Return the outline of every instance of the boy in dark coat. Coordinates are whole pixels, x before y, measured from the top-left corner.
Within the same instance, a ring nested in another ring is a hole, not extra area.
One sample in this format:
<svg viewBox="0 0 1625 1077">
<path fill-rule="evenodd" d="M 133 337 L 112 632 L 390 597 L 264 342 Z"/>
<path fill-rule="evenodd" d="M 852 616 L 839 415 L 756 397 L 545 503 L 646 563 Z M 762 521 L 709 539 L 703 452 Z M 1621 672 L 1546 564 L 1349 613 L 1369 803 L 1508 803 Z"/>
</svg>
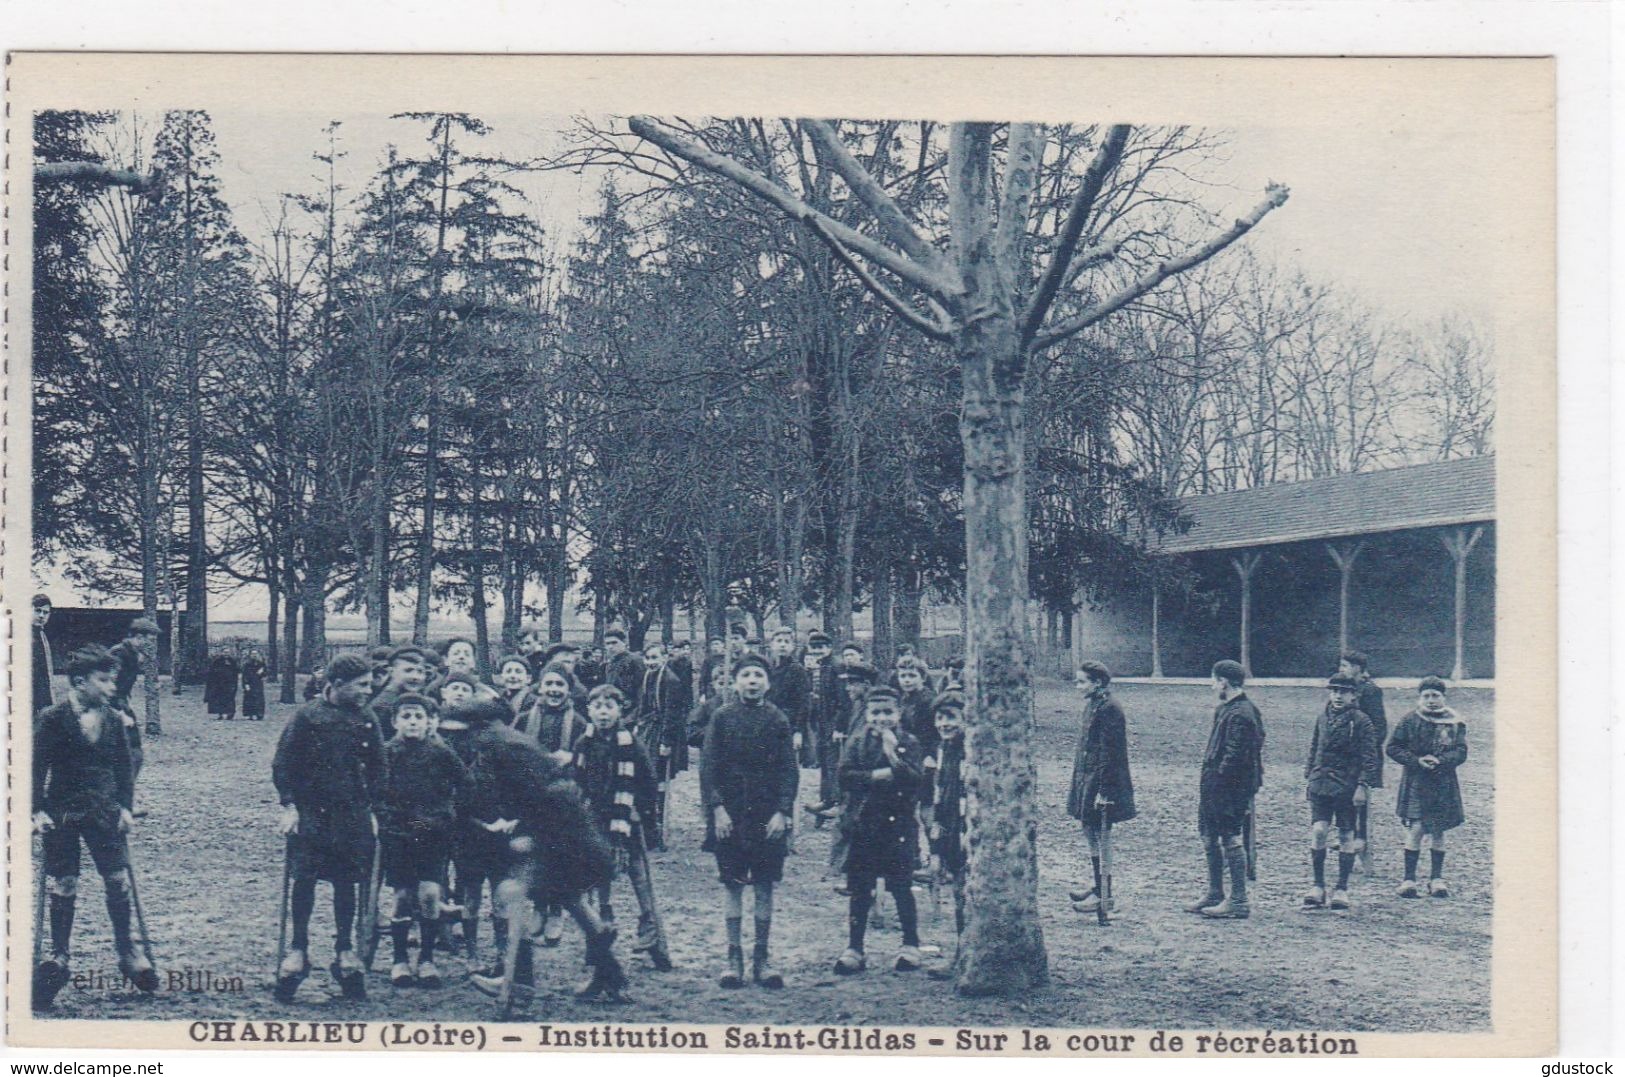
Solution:
<svg viewBox="0 0 1625 1077">
<path fill-rule="evenodd" d="M 358 888 L 365 889 L 376 850 L 377 818 L 384 782 L 384 754 L 377 720 L 365 702 L 371 687 L 370 663 L 355 655 L 339 655 L 326 667 L 323 697 L 302 707 L 281 733 L 273 763 L 273 778 L 282 806 L 280 830 L 287 838 L 291 892 L 292 943 L 278 972 L 277 999 L 288 1003 L 310 970 L 308 929 L 318 880 L 332 884 L 336 930 L 335 957 L 330 970 L 347 998 L 365 998 L 364 967 L 352 949 L 352 930 L 356 920 Z"/>
<path fill-rule="evenodd" d="M 933 704 L 933 714 L 939 740 L 938 765 L 934 772 L 931 818 L 929 833 L 933 872 L 939 884 L 951 886 L 954 899 L 956 942 L 964 929 L 964 890 L 968 860 L 967 803 L 965 789 L 964 698 L 958 689 L 949 689 L 938 696 Z M 927 973 L 934 979 L 952 978 L 952 962 L 934 965 Z"/>
<path fill-rule="evenodd" d="M 1396 804 L 1397 814 L 1405 827 L 1404 878 L 1398 892 L 1401 897 L 1418 897 L 1416 874 L 1423 835 L 1429 838 L 1431 865 L 1428 893 L 1435 898 L 1449 897 L 1449 889 L 1442 876 L 1445 853 L 1444 833 L 1464 823 L 1464 809 L 1456 771 L 1468 758 L 1466 722 L 1446 704 L 1447 685 L 1441 677 L 1425 677 L 1419 684 L 1418 706 L 1400 720 L 1387 747 L 1387 756 L 1404 767 Z"/>
<path fill-rule="evenodd" d="M 385 776 L 379 820 L 380 851 L 384 881 L 395 893 L 391 929 L 393 948 L 392 985 L 438 987 L 441 979 L 433 961 L 441 914 L 441 884 L 456 835 L 457 809 L 467 777 L 466 769 L 453 748 L 430 731 L 436 708 L 428 697 L 409 692 L 398 699 L 395 714 L 396 736 L 385 745 Z M 413 917 L 418 920 L 420 945 L 418 963 L 414 970 L 407 953 Z"/>
<path fill-rule="evenodd" d="M 730 672 L 726 664 L 719 664 L 711 667 L 711 682 L 700 700 L 692 709 L 688 717 L 687 738 L 690 749 L 703 748 L 711 721 L 715 713 L 733 701 Z"/>
<path fill-rule="evenodd" d="M 144 760 L 144 748 L 141 725 L 131 706 L 130 698 L 136 684 L 156 655 L 158 627 L 150 618 L 140 617 L 132 621 L 126 632 L 126 638 L 113 648 L 111 654 L 120 662 L 113 695 L 109 701 L 110 707 L 121 715 L 123 729 L 130 742 L 133 780 L 138 779 Z M 154 722 L 147 727 L 148 734 L 157 735 L 160 728 Z M 137 810 L 137 817 L 145 816 L 146 812 Z"/>
<path fill-rule="evenodd" d="M 716 712 L 708 728 L 700 767 L 701 795 L 707 818 L 707 836 L 704 848 L 715 853 L 720 879 L 726 891 L 725 910 L 729 966 L 718 982 L 725 988 L 743 987 L 742 919 L 744 886 L 753 886 L 755 929 L 752 969 L 755 982 L 770 989 L 783 987 L 783 977 L 768 965 L 774 884 L 782 878 L 790 813 L 794 810 L 799 774 L 789 719 L 766 699 L 770 684 L 767 661 L 749 653 L 733 664 L 733 687 L 737 698 Z"/>
<path fill-rule="evenodd" d="M 1201 770 L 1199 804 L 1199 828 L 1205 846 L 1209 889 L 1204 897 L 1186 907 L 1186 911 L 1217 919 L 1246 919 L 1251 913 L 1247 898 L 1247 853 L 1242 836 L 1255 794 L 1262 787 L 1264 731 L 1261 716 L 1244 691 L 1245 674 L 1239 662 L 1224 659 L 1213 666 L 1213 682 L 1218 701 Z M 1224 894 L 1224 878 L 1227 866 L 1231 885 L 1230 896 Z"/>
<path fill-rule="evenodd" d="M 877 881 L 881 881 L 894 899 L 904 942 L 894 962 L 895 971 L 913 971 L 921 967 L 917 910 L 912 888 L 918 844 L 916 813 L 925 779 L 924 754 L 917 740 L 902 728 L 898 694 L 887 686 L 876 686 L 864 698 L 864 725 L 849 739 L 843 750 L 840 773 L 843 800 L 840 825 L 844 840 L 844 863 L 838 866 L 847 875 L 849 944 L 833 966 L 838 975 L 853 975 L 866 968 L 864 941 Z"/>
<path fill-rule="evenodd" d="M 732 681 L 726 644 L 723 639 L 714 637 L 707 641 L 707 651 L 699 672 L 699 687 L 702 698 L 709 696 L 708 687 L 712 684 L 714 672 L 719 667 L 725 670 L 729 685 Z"/>
<path fill-rule="evenodd" d="M 667 666 L 678 681 L 680 713 L 686 717 L 691 710 L 696 700 L 696 691 L 695 684 L 696 670 L 693 662 L 691 643 L 687 640 L 680 639 L 673 642 Z"/>
<path fill-rule="evenodd" d="M 1081 662 L 1077 680 L 1086 693 L 1086 709 L 1077 746 L 1067 805 L 1068 814 L 1081 822 L 1091 858 L 1094 884 L 1090 889 L 1071 892 L 1075 912 L 1096 913 L 1100 902 L 1105 900 L 1107 912 L 1116 911 L 1109 875 L 1103 877 L 1100 850 L 1102 828 L 1131 820 L 1136 814 L 1129 766 L 1125 715 L 1110 691 L 1111 673 L 1105 665 L 1096 661 Z"/>
<path fill-rule="evenodd" d="M 471 815 L 482 830 L 506 843 L 509 876 L 498 888 L 498 902 L 504 910 L 499 946 L 508 932 L 533 930 L 527 902 L 537 911 L 555 905 L 567 911 L 583 931 L 591 974 L 576 990 L 576 998 L 619 998 L 627 979 L 613 952 L 615 929 L 601 921 L 586 898 L 613 877 L 613 854 L 594 825 L 567 768 L 552 761 L 533 740 L 506 726 L 500 701 L 477 701 L 463 710 L 463 718 L 475 732 L 475 764 L 470 777 Z M 525 1001 L 534 997 L 534 959 L 531 945 L 521 942 L 514 974 L 514 997 Z M 502 987 L 504 970 L 500 967 L 471 977 L 471 983 L 484 994 L 498 995 Z"/>
<path fill-rule="evenodd" d="M 82 845 L 87 848 L 103 882 L 119 968 L 140 990 L 151 993 L 160 985 L 156 971 L 130 937 L 132 891 L 126 835 L 134 823 L 132 812 L 134 778 L 122 718 L 110 705 L 119 663 L 105 648 L 92 645 L 72 654 L 65 665 L 70 688 L 65 702 L 49 706 L 35 718 L 32 757 L 33 830 L 41 834 L 42 873 L 49 906 L 51 953 L 34 972 L 32 1005 L 37 1011 L 50 1008 L 58 991 L 67 983 Z"/>
<path fill-rule="evenodd" d="M 1388 727 L 1382 689 L 1376 685 L 1369 672 L 1369 659 L 1363 652 L 1351 650 L 1343 653 L 1339 661 L 1338 676 L 1354 679 L 1357 686 L 1356 706 L 1370 721 L 1376 735 L 1379 753 L 1378 766 L 1371 789 L 1383 788 L 1385 758 L 1381 752 L 1388 739 Z M 1354 851 L 1358 857 L 1362 870 L 1369 875 L 1372 870 L 1369 831 L 1370 798 L 1356 809 Z"/>
<path fill-rule="evenodd" d="M 506 840 L 495 838 L 471 821 L 469 795 L 465 785 L 465 795 L 458 801 L 450 852 L 453 886 L 451 906 L 442 906 L 442 916 L 458 912 L 461 920 L 453 925 L 453 939 L 460 932 L 463 950 L 470 962 L 478 959 L 478 924 L 485 886 L 488 880 L 493 888 L 500 882 L 506 858 Z M 476 685 L 466 674 L 449 674 L 439 686 L 440 703 L 433 732 L 454 752 L 467 773 L 473 770 L 476 732 L 465 719 L 465 710 L 474 700 Z"/>
<path fill-rule="evenodd" d="M 640 688 L 641 708 L 631 722 L 632 728 L 644 745 L 655 768 L 658 791 L 653 817 L 646 817 L 652 842 L 650 848 L 664 849 L 664 815 L 671 780 L 688 768 L 687 711 L 683 706 L 684 694 L 678 678 L 667 666 L 667 654 L 663 645 L 655 641 L 644 648 L 644 673 Z"/>
<path fill-rule="evenodd" d="M 545 633 L 541 625 L 534 623 L 527 623 L 522 628 L 516 641 L 517 652 L 530 664 L 533 681 L 538 680 L 543 668 L 547 663 L 542 656 L 547 647 Z"/>
<path fill-rule="evenodd" d="M 589 694 L 588 708 L 590 723 L 574 745 L 574 776 L 590 814 L 615 855 L 615 873 L 627 872 L 639 907 L 638 937 L 633 950 L 649 953 L 657 970 L 666 971 L 672 967 L 662 921 L 658 910 L 647 849 L 654 838 L 647 828 L 657 809 L 660 792 L 656 773 L 645 744 L 635 735 L 624 715 L 625 699 L 613 685 L 601 685 Z M 604 882 L 598 889 L 600 918 L 606 923 L 614 922 L 610 882 Z"/>
<path fill-rule="evenodd" d="M 603 675 L 600 683 L 611 684 L 618 688 L 626 698 L 632 714 L 638 713 L 643 705 L 641 693 L 644 676 L 644 665 L 640 656 L 629 651 L 626 633 L 618 629 L 612 629 L 604 634 L 603 648 L 604 652 Z"/>
<path fill-rule="evenodd" d="M 796 657 L 796 637 L 793 629 L 786 626 L 774 629 L 769 642 L 771 663 L 769 671 L 771 686 L 767 700 L 780 709 L 790 721 L 793 734 L 793 741 L 801 766 L 816 765 L 815 750 L 810 730 L 811 679 L 806 669 Z"/>
<path fill-rule="evenodd" d="M 1312 819 L 1311 850 L 1314 883 L 1302 898 L 1304 907 L 1316 908 L 1327 905 L 1325 866 L 1330 829 L 1334 821 L 1340 834 L 1338 883 L 1329 900 L 1332 909 L 1349 909 L 1348 883 L 1355 858 L 1354 833 L 1356 809 L 1365 803 L 1377 770 L 1380 749 L 1369 719 L 1355 705 L 1359 685 L 1354 679 L 1335 674 L 1327 683 L 1330 699 L 1315 723 L 1305 774 Z"/>
<path fill-rule="evenodd" d="M 520 732 L 535 739 L 543 751 L 560 765 L 573 765 L 575 744 L 586 730 L 588 721 L 577 708 L 572 691 L 572 676 L 564 665 L 554 664 L 544 668 L 539 679 L 537 701 L 529 716 L 515 728 Z"/>
<path fill-rule="evenodd" d="M 839 801 L 838 775 L 839 751 L 833 736 L 836 726 L 835 717 L 845 698 L 837 679 L 830 638 L 826 633 L 814 630 L 809 636 L 802 663 L 807 672 L 810 692 L 808 703 L 808 734 L 812 739 L 812 755 L 820 772 L 818 800 L 811 808 L 814 814 L 833 808 Z"/>
</svg>

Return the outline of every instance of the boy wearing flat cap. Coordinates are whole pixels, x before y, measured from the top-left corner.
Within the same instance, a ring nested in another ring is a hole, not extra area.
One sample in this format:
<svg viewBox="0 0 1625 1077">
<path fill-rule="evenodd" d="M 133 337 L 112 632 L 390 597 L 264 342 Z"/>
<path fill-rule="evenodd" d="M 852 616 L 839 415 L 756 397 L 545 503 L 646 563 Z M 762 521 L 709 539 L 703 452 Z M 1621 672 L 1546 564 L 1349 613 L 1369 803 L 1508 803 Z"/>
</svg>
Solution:
<svg viewBox="0 0 1625 1077">
<path fill-rule="evenodd" d="M 1338 881 L 1329 901 L 1332 909 L 1349 909 L 1348 885 L 1355 858 L 1355 834 L 1358 808 L 1366 803 L 1371 787 L 1377 779 L 1380 758 L 1378 741 L 1370 719 L 1356 705 L 1360 685 L 1354 678 L 1338 674 L 1327 680 L 1329 701 L 1315 723 L 1305 774 L 1312 819 L 1311 850 L 1314 883 L 1302 898 L 1304 908 L 1318 908 L 1327 905 L 1325 867 L 1330 827 L 1335 823 L 1339 831 Z"/>
</svg>

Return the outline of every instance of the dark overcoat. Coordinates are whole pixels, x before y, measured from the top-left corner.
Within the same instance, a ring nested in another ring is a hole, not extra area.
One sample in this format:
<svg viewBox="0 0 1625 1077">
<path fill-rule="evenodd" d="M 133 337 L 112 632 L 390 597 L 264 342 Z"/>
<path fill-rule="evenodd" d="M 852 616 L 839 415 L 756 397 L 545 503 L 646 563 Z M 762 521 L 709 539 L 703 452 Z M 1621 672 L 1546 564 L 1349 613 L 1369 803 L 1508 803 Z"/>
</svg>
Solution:
<svg viewBox="0 0 1625 1077">
<path fill-rule="evenodd" d="M 1095 807 L 1097 796 L 1111 801 L 1106 813 L 1109 822 L 1118 823 L 1133 819 L 1136 814 L 1128 756 L 1125 715 L 1119 703 L 1108 692 L 1091 695 L 1087 704 L 1076 750 L 1073 773 L 1067 801 L 1068 815 L 1087 823 L 1098 823 L 1101 812 Z"/>
<path fill-rule="evenodd" d="M 52 669 L 50 644 L 43 628 L 36 626 L 31 629 L 32 646 L 31 655 L 32 677 L 32 707 L 35 715 L 54 704 L 54 687 L 52 683 Z"/>
<path fill-rule="evenodd" d="M 372 816 L 381 809 L 385 770 L 383 743 L 375 716 L 368 707 L 340 707 L 320 698 L 301 707 L 282 732 L 273 762 L 273 780 L 282 804 L 298 808 L 299 828 L 290 841 L 295 875 L 309 875 L 337 883 L 358 882 L 368 877 L 374 848 Z"/>
<path fill-rule="evenodd" d="M 100 733 L 94 743 L 85 736 L 72 699 L 45 708 L 35 719 L 32 758 L 33 810 L 46 812 L 58 826 L 85 825 L 116 826 L 120 809 L 132 808 L 134 776 L 128 740 L 124 735 L 121 715 L 110 707 L 102 707 Z"/>
<path fill-rule="evenodd" d="M 868 728 L 851 738 L 843 748 L 839 776 L 842 799 L 839 838 L 832 851 L 831 867 L 850 875 L 870 875 L 883 878 L 909 874 L 915 869 L 918 854 L 917 807 L 926 784 L 923 751 L 917 740 L 905 730 L 897 730 L 896 763 L 886 758 L 880 732 Z M 890 778 L 876 782 L 872 774 L 879 769 L 890 769 Z"/>
<path fill-rule="evenodd" d="M 205 688 L 205 700 L 206 714 L 234 716 L 237 706 L 236 701 L 239 669 L 236 659 L 222 655 L 213 659 L 207 669 Z"/>
<path fill-rule="evenodd" d="M 1355 705 L 1370 719 L 1377 741 L 1379 757 L 1374 781 L 1370 783 L 1372 788 L 1378 788 L 1383 786 L 1385 758 L 1381 752 L 1388 739 L 1389 725 L 1386 715 L 1383 691 L 1370 677 L 1362 677 Z"/>
<path fill-rule="evenodd" d="M 1262 757 L 1265 735 L 1260 713 L 1244 693 L 1239 693 L 1216 707 L 1201 771 L 1199 799 L 1199 828 L 1203 834 L 1226 835 L 1239 833 L 1254 795 L 1262 787 L 1263 773 Z"/>
<path fill-rule="evenodd" d="M 612 879 L 614 860 L 610 847 L 592 821 L 569 769 L 548 757 L 535 741 L 502 724 L 490 722 L 477 732 L 474 741 L 475 760 L 470 783 L 473 818 L 489 822 L 499 818 L 519 820 L 514 836 L 532 838 L 531 897 L 540 904 L 569 904 L 578 896 Z"/>
<path fill-rule="evenodd" d="M 709 722 L 700 765 L 701 798 L 705 809 L 706 837 L 703 847 L 707 852 L 715 848 L 715 806 L 724 806 L 733 824 L 733 843 L 745 848 L 755 844 L 782 845 L 787 841 L 788 827 L 776 838 L 768 838 L 765 831 L 771 816 L 777 813 L 792 821 L 800 774 L 789 721 L 778 708 L 767 702 L 738 699 L 719 708 Z"/>
<path fill-rule="evenodd" d="M 1355 706 L 1336 711 L 1329 703 L 1315 722 L 1305 773 L 1308 797 L 1331 797 L 1348 801 L 1359 784 L 1372 785 L 1379 769 L 1380 746 L 1368 717 Z"/>
<path fill-rule="evenodd" d="M 249 657 L 243 664 L 241 672 L 242 686 L 242 708 L 245 716 L 256 717 L 263 717 L 265 713 L 265 686 L 266 664 L 258 656 Z"/>
<path fill-rule="evenodd" d="M 649 754 L 651 762 L 659 763 L 662 748 L 666 749 L 667 775 L 675 775 L 688 769 L 687 710 L 683 705 L 684 695 L 678 677 L 668 669 L 655 670 L 646 666 L 640 692 L 641 704 L 634 729 Z"/>
<path fill-rule="evenodd" d="M 1447 709 L 1442 716 L 1430 717 L 1415 711 L 1408 713 L 1396 727 L 1387 747 L 1387 756 L 1404 767 L 1396 801 L 1396 812 L 1403 821 L 1422 823 L 1427 830 L 1447 830 L 1461 825 L 1466 818 L 1456 769 L 1467 760 L 1466 724 L 1455 712 Z M 1431 770 L 1422 767 L 1417 761 L 1428 754 L 1439 759 L 1439 765 Z"/>
</svg>

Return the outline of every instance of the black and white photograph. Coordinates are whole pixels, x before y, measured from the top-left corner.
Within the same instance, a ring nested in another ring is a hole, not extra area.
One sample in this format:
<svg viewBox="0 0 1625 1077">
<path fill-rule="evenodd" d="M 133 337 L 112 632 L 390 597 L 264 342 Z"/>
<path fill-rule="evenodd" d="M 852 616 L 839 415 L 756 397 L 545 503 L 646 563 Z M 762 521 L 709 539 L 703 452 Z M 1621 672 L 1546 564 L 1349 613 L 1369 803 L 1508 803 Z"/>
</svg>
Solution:
<svg viewBox="0 0 1625 1077">
<path fill-rule="evenodd" d="M 1331 1055 L 1543 1050 L 1555 1037 L 1555 708 L 1531 674 L 1553 664 L 1551 65 L 1539 60 L 886 61 L 526 58 L 471 86 L 481 58 L 89 56 L 13 58 L 7 607 L 13 620 L 9 1036 L 35 1046 L 99 1040 L 179 1047 L 378 1047 L 385 1032 L 538 1049 L 1136 1055 L 1180 1029 L 1184 1054 Z"/>
</svg>

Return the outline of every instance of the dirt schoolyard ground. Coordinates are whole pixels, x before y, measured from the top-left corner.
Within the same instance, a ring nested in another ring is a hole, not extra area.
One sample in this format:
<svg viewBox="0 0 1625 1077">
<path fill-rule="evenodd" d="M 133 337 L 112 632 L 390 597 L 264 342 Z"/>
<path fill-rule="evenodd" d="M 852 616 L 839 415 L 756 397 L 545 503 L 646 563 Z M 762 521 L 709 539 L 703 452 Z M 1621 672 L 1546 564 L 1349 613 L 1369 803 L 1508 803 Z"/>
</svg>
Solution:
<svg viewBox="0 0 1625 1077">
<path fill-rule="evenodd" d="M 1207 922 L 1180 910 L 1206 887 L 1196 824 L 1197 775 L 1214 704 L 1203 686 L 1119 685 L 1116 693 L 1127 711 L 1138 818 L 1117 829 L 1116 890 L 1124 908 L 1109 928 L 1072 911 L 1065 893 L 1090 873 L 1082 835 L 1063 810 L 1083 700 L 1075 688 L 1051 683 L 1040 690 L 1041 909 L 1053 983 L 1019 1000 L 967 1000 L 922 975 L 888 971 L 899 937 L 894 927 L 869 936 L 870 972 L 838 980 L 830 968 L 845 944 L 846 905 L 826 867 L 831 832 L 798 821 L 797 847 L 776 900 L 773 949 L 787 989 L 724 991 L 715 985 L 724 954 L 721 897 L 712 858 L 698 850 L 702 834 L 695 771 L 675 783 L 668 852 L 654 854 L 654 872 L 676 968 L 662 975 L 628 950 L 637 909 L 624 879 L 615 888 L 622 954 L 633 976 L 629 1004 L 577 1004 L 569 992 L 581 973 L 581 942 L 573 927 L 560 949 L 537 949 L 539 991 L 528 1020 L 595 1023 L 1010 1025 L 1104 1028 L 1443 1031 L 1486 1030 L 1490 1011 L 1493 693 L 1458 690 L 1450 701 L 1468 719 L 1471 756 L 1460 772 L 1468 822 L 1449 836 L 1450 899 L 1399 899 L 1401 832 L 1392 812 L 1399 768 L 1390 762 L 1372 812 L 1375 876 L 1355 875 L 1351 912 L 1299 911 L 1298 895 L 1309 884 L 1308 815 L 1301 776 L 1314 718 L 1325 696 L 1318 688 L 1257 687 L 1251 693 L 1266 719 L 1267 775 L 1258 810 L 1259 873 L 1249 922 Z M 165 734 L 149 741 L 137 799 L 150 812 L 133 835 L 132 857 L 165 988 L 142 997 L 119 982 L 98 880 L 86 865 L 75 937 L 74 982 L 60 994 L 55 1016 L 73 1018 L 487 1021 L 495 1005 L 466 984 L 460 959 L 443 962 L 443 988 L 394 990 L 387 982 L 388 941 L 379 954 L 367 1002 L 342 1001 L 324 971 L 332 956 L 331 903 L 324 885 L 312 929 L 314 973 L 288 1007 L 271 997 L 283 858 L 270 765 L 277 737 L 294 708 L 272 702 L 266 722 L 210 722 L 195 689 L 163 700 Z M 953 903 L 946 894 L 938 917 L 922 892 L 922 936 L 952 953 Z M 1410 692 L 1387 692 L 1391 724 L 1413 704 Z M 816 772 L 802 771 L 802 803 L 816 794 Z"/>
</svg>

